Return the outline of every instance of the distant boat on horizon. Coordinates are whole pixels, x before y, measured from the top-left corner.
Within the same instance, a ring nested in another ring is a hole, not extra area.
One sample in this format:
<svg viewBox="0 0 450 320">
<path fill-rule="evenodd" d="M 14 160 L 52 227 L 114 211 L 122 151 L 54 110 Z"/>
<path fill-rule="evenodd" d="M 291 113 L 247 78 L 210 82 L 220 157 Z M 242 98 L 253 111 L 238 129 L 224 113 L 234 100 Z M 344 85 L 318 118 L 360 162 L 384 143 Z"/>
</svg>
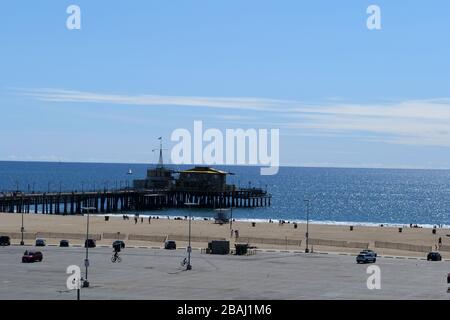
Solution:
<svg viewBox="0 0 450 320">
<path fill-rule="evenodd" d="M 127 173 L 128 175 L 132 175 L 133 173 L 131 169 L 129 169 Z"/>
</svg>

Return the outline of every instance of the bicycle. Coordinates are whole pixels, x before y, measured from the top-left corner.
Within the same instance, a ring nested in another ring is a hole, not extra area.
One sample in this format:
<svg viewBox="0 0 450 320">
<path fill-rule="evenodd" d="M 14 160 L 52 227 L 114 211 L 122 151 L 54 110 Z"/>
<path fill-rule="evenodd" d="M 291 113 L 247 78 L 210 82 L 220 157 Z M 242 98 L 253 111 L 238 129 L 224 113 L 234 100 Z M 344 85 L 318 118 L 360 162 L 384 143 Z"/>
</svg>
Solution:
<svg viewBox="0 0 450 320">
<path fill-rule="evenodd" d="M 118 253 L 116 253 L 112 256 L 111 261 L 112 263 L 116 263 L 116 262 L 120 263 L 122 260 L 120 256 L 119 257 Z"/>
</svg>

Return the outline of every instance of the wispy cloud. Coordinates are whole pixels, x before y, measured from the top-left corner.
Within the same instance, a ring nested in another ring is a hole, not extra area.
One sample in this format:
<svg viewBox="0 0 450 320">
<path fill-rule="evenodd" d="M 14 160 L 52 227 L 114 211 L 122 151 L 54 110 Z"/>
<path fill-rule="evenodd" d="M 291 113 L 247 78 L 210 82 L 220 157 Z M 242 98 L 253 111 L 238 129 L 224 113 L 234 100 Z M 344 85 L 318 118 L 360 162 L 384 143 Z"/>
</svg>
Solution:
<svg viewBox="0 0 450 320">
<path fill-rule="evenodd" d="M 105 103 L 127 105 L 152 106 L 171 106 L 194 107 L 223 108 L 221 109 L 240 109 L 274 111 L 282 105 L 289 105 L 293 103 L 288 101 L 247 97 L 199 97 L 152 95 L 123 95 L 99 93 L 80 91 L 44 88 L 37 89 L 15 89 L 14 91 L 18 94 L 34 98 L 41 101 L 58 102 L 95 103 Z"/>
<path fill-rule="evenodd" d="M 294 116 L 299 120 L 283 122 L 279 124 L 287 128 L 302 129 L 324 133 L 324 132 L 333 133 L 337 135 L 351 133 L 356 136 L 372 135 L 371 140 L 392 143 L 423 145 L 450 146 L 450 101 L 446 99 L 409 101 L 380 105 L 342 105 L 320 106 L 313 108 L 297 108 L 294 112 Z M 293 113 L 288 116 L 292 119 Z"/>
<path fill-rule="evenodd" d="M 256 110 L 256 121 L 269 119 L 268 126 L 299 130 L 304 134 L 313 135 L 328 135 L 349 138 L 349 134 L 354 138 L 380 142 L 419 145 L 429 145 L 450 147 L 450 99 L 409 100 L 397 102 L 373 104 L 363 104 L 345 103 L 339 99 L 329 101 L 319 104 L 307 104 L 297 101 L 242 97 L 201 97 L 146 95 L 125 95 L 45 88 L 39 89 L 14 89 L 15 93 L 42 101 L 55 102 L 97 103 L 126 105 L 151 106 L 201 107 L 208 108 L 240 110 Z M 226 115 L 224 119 L 232 120 L 243 119 L 241 115 Z"/>
</svg>

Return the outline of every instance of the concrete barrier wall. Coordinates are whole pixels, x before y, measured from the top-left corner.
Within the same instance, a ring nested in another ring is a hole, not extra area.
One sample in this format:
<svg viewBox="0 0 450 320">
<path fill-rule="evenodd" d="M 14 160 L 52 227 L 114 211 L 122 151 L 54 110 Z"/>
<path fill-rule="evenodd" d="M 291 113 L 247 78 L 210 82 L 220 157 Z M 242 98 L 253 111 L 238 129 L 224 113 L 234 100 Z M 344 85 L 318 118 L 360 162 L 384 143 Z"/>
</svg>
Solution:
<svg viewBox="0 0 450 320">
<path fill-rule="evenodd" d="M 286 245 L 301 246 L 302 240 L 298 239 L 299 240 L 293 239 L 288 239 L 268 238 L 247 237 L 239 237 L 236 242 L 246 243 L 253 244 L 251 243 L 265 244 L 282 245 Z"/>
<path fill-rule="evenodd" d="M 355 242 L 347 242 L 347 246 L 346 247 L 350 248 L 367 249 L 369 248 L 369 243 Z"/>
<path fill-rule="evenodd" d="M 157 242 L 164 242 L 166 238 L 166 236 L 158 235 L 143 235 L 133 234 L 129 234 L 128 236 L 128 240 L 144 241 Z"/>
<path fill-rule="evenodd" d="M 301 246 L 302 240 L 300 240 L 288 239 L 288 243 L 287 243 L 288 245 Z"/>
<path fill-rule="evenodd" d="M 369 247 L 369 243 L 356 242 L 340 241 L 336 240 L 320 239 L 309 239 L 309 244 L 313 245 L 328 246 L 347 248 L 367 249 Z"/>
<path fill-rule="evenodd" d="M 0 235 L 4 236 L 8 236 L 12 239 L 21 239 L 21 233 L 19 232 L 0 232 Z M 36 233 L 26 233 L 25 231 L 24 235 L 24 239 L 31 240 L 32 238 L 32 240 L 36 239 Z"/>
<path fill-rule="evenodd" d="M 118 240 L 116 239 L 125 240 L 127 238 L 127 234 L 124 234 L 120 233 L 119 235 L 116 233 L 103 233 L 102 237 L 105 239 Z"/>
<path fill-rule="evenodd" d="M 415 245 L 402 243 L 397 243 L 387 242 L 375 241 L 375 247 L 380 248 L 384 248 L 402 250 L 406 251 L 421 252 L 428 252 L 432 250 L 432 246 L 419 245 Z"/>
<path fill-rule="evenodd" d="M 225 238 L 217 237 L 197 236 L 191 236 L 191 242 L 205 242 L 205 243 L 209 242 L 213 240 L 226 240 Z M 167 239 L 170 240 L 189 242 L 189 237 L 184 235 L 168 235 Z"/>
<path fill-rule="evenodd" d="M 46 239 L 46 238 L 67 239 L 71 239 L 82 240 L 86 239 L 86 234 L 84 233 L 64 233 L 44 232 L 37 232 L 36 234 L 36 238 L 42 238 Z M 96 240 L 101 240 L 102 237 L 101 234 L 89 234 L 89 238 Z"/>
<path fill-rule="evenodd" d="M 442 251 L 450 251 L 450 245 L 442 245 L 438 248 Z"/>
</svg>

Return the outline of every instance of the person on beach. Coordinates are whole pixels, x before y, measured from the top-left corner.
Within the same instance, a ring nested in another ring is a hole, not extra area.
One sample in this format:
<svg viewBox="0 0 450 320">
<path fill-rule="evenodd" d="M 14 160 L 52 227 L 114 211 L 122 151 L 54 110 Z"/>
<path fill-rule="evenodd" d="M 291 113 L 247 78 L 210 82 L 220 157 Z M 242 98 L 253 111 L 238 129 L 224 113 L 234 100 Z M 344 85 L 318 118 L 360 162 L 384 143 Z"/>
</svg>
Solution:
<svg viewBox="0 0 450 320">
<path fill-rule="evenodd" d="M 151 216 L 149 216 L 148 219 L 148 223 L 151 224 Z"/>
<path fill-rule="evenodd" d="M 143 217 L 141 217 L 141 225 L 143 222 Z"/>
<path fill-rule="evenodd" d="M 133 219 L 135 220 L 135 224 L 137 224 L 138 218 L 136 217 Z"/>
<path fill-rule="evenodd" d="M 442 244 L 442 239 L 443 238 L 439 237 L 438 242 L 439 246 L 443 245 Z"/>
<path fill-rule="evenodd" d="M 234 230 L 232 228 L 231 231 L 230 237 L 233 237 Z"/>
</svg>

